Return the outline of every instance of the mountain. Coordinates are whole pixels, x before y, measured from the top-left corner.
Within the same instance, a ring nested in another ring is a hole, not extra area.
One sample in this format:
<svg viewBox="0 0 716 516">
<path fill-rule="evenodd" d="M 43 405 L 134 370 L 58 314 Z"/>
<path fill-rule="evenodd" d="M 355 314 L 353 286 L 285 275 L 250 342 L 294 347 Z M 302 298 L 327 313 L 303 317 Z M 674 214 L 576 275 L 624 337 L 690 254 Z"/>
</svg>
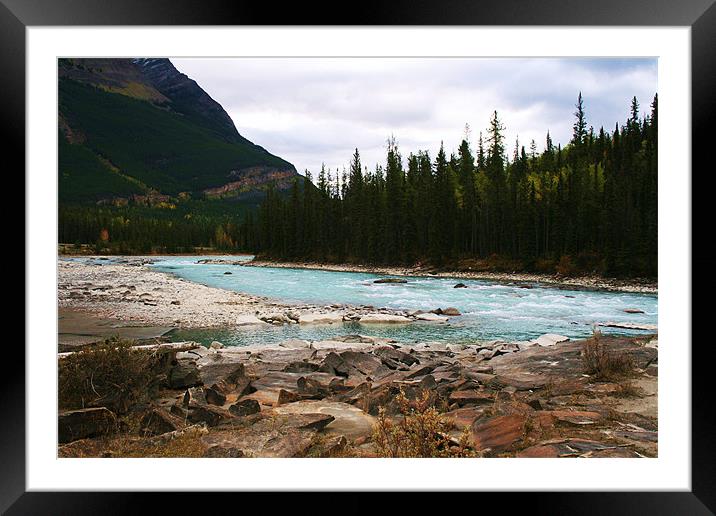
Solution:
<svg viewBox="0 0 716 516">
<path fill-rule="evenodd" d="M 293 165 L 242 136 L 225 110 L 194 81 L 176 69 L 168 59 L 60 59 L 58 63 L 59 89 L 59 196 L 62 203 L 128 202 L 139 199 L 215 199 L 238 201 L 257 198 L 272 183 L 280 190 L 287 190 L 298 175 Z"/>
</svg>

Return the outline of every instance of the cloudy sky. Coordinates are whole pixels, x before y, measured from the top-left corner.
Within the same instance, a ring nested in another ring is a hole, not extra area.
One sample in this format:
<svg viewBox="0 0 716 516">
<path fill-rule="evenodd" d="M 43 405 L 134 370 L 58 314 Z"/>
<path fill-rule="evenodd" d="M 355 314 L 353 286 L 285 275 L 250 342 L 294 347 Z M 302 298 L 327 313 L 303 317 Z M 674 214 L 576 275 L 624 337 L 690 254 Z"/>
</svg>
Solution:
<svg viewBox="0 0 716 516">
<path fill-rule="evenodd" d="M 433 159 L 442 140 L 448 153 L 457 149 L 465 133 L 465 123 L 470 125 L 470 142 L 475 148 L 480 131 L 485 131 L 493 110 L 497 110 L 506 131 L 507 148 L 511 156 L 516 137 L 528 149 L 533 138 L 541 151 L 548 129 L 555 144 L 568 142 L 572 131 L 574 106 L 578 93 L 582 91 L 589 126 L 611 128 L 628 117 L 631 97 L 636 96 L 644 111 L 648 111 L 653 96 L 657 91 L 657 59 L 459 58 L 246 58 L 227 59 L 201 58 L 197 59 L 170 59 L 178 69 L 192 78 L 227 110 L 242 135 L 295 165 L 299 172 L 309 169 L 316 176 L 322 162 L 332 170 L 347 168 L 354 149 L 359 148 L 363 163 L 371 168 L 385 160 L 386 140 L 394 134 L 404 157 L 419 150 L 429 150 Z"/>
</svg>

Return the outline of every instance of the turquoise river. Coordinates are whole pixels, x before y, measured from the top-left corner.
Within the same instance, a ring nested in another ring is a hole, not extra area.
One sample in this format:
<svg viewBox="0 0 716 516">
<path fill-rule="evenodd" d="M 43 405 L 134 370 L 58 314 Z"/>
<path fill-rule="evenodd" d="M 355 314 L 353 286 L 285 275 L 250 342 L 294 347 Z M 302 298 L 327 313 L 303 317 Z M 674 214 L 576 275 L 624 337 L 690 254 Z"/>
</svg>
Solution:
<svg viewBox="0 0 716 516">
<path fill-rule="evenodd" d="M 440 307 L 456 307 L 463 315 L 451 318 L 447 324 L 417 323 L 402 325 L 362 325 L 358 323 L 346 323 L 334 325 L 296 325 L 196 330 L 174 330 L 173 337 L 179 339 L 192 339 L 206 343 L 216 340 L 228 345 L 269 344 L 292 338 L 315 340 L 356 333 L 393 338 L 404 343 L 434 341 L 467 342 L 478 340 L 495 340 L 516 341 L 532 339 L 546 333 L 554 333 L 576 338 L 590 335 L 596 323 L 612 322 L 657 325 L 658 295 L 560 288 L 551 285 L 534 283 L 524 284 L 436 277 L 405 277 L 409 282 L 402 284 L 374 284 L 374 280 L 382 276 L 372 274 L 286 268 L 246 267 L 229 264 L 200 264 L 201 259 L 248 260 L 249 257 L 221 256 L 173 256 L 153 258 L 152 268 L 195 282 L 214 287 L 268 297 L 284 303 L 308 303 L 320 306 L 335 304 L 364 305 L 410 310 L 430 310 Z M 637 334 L 650 333 L 645 331 L 602 327 L 603 333 Z M 453 288 L 457 282 L 464 283 L 468 288 Z M 626 313 L 624 309 L 638 310 L 644 313 Z"/>
</svg>

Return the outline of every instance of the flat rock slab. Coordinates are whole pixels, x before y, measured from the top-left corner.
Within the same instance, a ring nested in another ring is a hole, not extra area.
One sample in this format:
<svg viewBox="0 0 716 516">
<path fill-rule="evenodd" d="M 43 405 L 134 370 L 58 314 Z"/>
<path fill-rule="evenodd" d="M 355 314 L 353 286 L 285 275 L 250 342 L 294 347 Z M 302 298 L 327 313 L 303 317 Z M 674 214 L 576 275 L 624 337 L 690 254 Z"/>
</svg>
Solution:
<svg viewBox="0 0 716 516">
<path fill-rule="evenodd" d="M 325 427 L 325 431 L 330 434 L 343 435 L 350 440 L 354 440 L 359 437 L 370 436 L 376 419 L 359 408 L 349 404 L 340 402 L 320 400 L 305 400 L 288 404 L 277 408 L 273 411 L 280 414 L 326 414 L 336 418 Z"/>
<path fill-rule="evenodd" d="M 546 411 L 544 412 L 559 422 L 575 425 L 592 425 L 599 422 L 604 418 L 599 412 L 582 411 L 556 410 L 558 411 Z"/>
<path fill-rule="evenodd" d="M 453 391 L 449 396 L 449 404 L 456 403 L 461 406 L 466 405 L 480 405 L 492 403 L 495 401 L 495 393 L 487 390 L 473 389 L 466 390 Z"/>
<path fill-rule="evenodd" d="M 484 422 L 477 424 L 473 424 L 471 431 L 472 439 L 476 450 L 485 451 L 489 450 L 488 454 L 494 454 L 508 449 L 525 437 L 525 424 L 528 418 L 524 415 L 516 414 L 500 416 L 491 418 Z"/>
<path fill-rule="evenodd" d="M 376 379 L 384 377 L 391 373 L 391 370 L 384 365 L 380 359 L 373 355 L 368 353 L 351 351 L 343 351 L 339 356 L 348 366 L 356 369 L 366 376 Z"/>
<path fill-rule="evenodd" d="M 558 343 L 568 341 L 569 337 L 564 336 L 555 334 L 546 334 L 539 337 L 533 341 L 536 344 L 544 347 L 553 346 Z"/>
<path fill-rule="evenodd" d="M 297 380 L 301 377 L 306 375 L 302 373 L 278 372 L 271 372 L 251 382 L 253 387 L 259 390 L 277 390 L 281 389 L 292 390 L 297 390 Z"/>
<path fill-rule="evenodd" d="M 233 375 L 238 376 L 243 376 L 243 373 L 239 373 L 244 369 L 245 358 L 243 361 L 241 356 L 237 354 L 219 353 L 211 353 L 197 360 L 196 365 L 199 377 L 202 383 L 207 386 L 211 386 Z"/>
<path fill-rule="evenodd" d="M 237 326 L 250 326 L 265 325 L 269 324 L 252 314 L 243 314 L 236 317 L 235 324 Z"/>
<path fill-rule="evenodd" d="M 363 324 L 391 324 L 410 323 L 411 319 L 403 316 L 390 314 L 381 314 L 367 314 L 360 317 L 359 322 Z"/>
<path fill-rule="evenodd" d="M 589 456 L 597 452 L 602 452 L 606 450 L 615 450 L 622 447 L 618 445 L 613 445 L 590 440 L 573 438 L 575 439 L 564 439 L 547 441 L 534 446 L 529 447 L 517 453 L 517 457 L 534 458 L 580 457 L 581 456 Z"/>
<path fill-rule="evenodd" d="M 476 420 L 484 415 L 485 407 L 465 407 L 444 413 L 442 416 L 445 420 L 451 421 L 456 429 L 461 430 L 465 428 L 471 427 Z"/>
<path fill-rule="evenodd" d="M 448 321 L 448 317 L 435 314 L 429 312 L 427 313 L 422 313 L 415 316 L 416 320 L 423 321 L 433 322 L 444 323 Z"/>
<path fill-rule="evenodd" d="M 326 324 L 343 323 L 343 314 L 338 312 L 332 312 L 330 313 L 302 313 L 299 317 L 298 323 L 302 324 Z"/>
<path fill-rule="evenodd" d="M 612 432 L 614 436 L 619 438 L 644 442 L 658 442 L 658 432 L 652 431 L 618 431 L 620 430 Z"/>
<path fill-rule="evenodd" d="M 533 390 L 541 388 L 547 385 L 549 378 L 543 375 L 537 374 L 532 374 L 528 372 L 523 373 L 513 372 L 515 373 L 503 374 L 499 374 L 494 377 L 491 383 L 498 386 L 509 387 L 513 387 L 517 390 L 523 391 L 526 390 Z"/>
<path fill-rule="evenodd" d="M 610 327 L 627 329 L 631 329 L 653 331 L 657 331 L 658 329 L 657 325 L 641 323 L 627 322 L 605 322 L 601 323 L 597 323 L 598 326 Z"/>
<path fill-rule="evenodd" d="M 224 431 L 211 433 L 203 437 L 202 441 L 207 448 L 206 457 L 264 457 L 271 458 L 278 457 L 285 458 L 300 457 L 304 456 L 313 443 L 316 432 L 310 429 L 284 428 L 269 429 L 255 426 L 235 431 Z"/>
</svg>

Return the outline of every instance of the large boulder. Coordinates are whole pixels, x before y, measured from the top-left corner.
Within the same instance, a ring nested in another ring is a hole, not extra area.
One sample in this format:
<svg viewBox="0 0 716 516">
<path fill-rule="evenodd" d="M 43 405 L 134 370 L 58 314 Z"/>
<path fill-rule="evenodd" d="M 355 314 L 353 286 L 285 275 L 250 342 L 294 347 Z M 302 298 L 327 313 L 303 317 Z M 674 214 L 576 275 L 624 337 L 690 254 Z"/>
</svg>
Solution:
<svg viewBox="0 0 716 516">
<path fill-rule="evenodd" d="M 351 369 L 341 356 L 334 352 L 330 352 L 323 360 L 319 368 L 319 370 L 332 375 L 347 377 L 350 373 Z"/>
<path fill-rule="evenodd" d="M 346 351 L 341 353 L 340 352 L 340 357 L 348 367 L 348 373 L 353 368 L 357 370 L 364 375 L 372 378 L 375 380 L 390 374 L 390 370 L 384 365 L 380 359 L 368 353 L 352 351 Z"/>
<path fill-rule="evenodd" d="M 408 281 L 404 279 L 400 278 L 382 278 L 378 279 L 373 281 L 375 282 L 372 283 L 379 284 L 401 284 L 408 283 Z"/>
<path fill-rule="evenodd" d="M 168 386 L 173 389 L 181 389 L 198 385 L 202 383 L 197 366 L 196 361 L 192 359 L 179 359 L 176 364 L 171 367 L 167 375 Z"/>
<path fill-rule="evenodd" d="M 373 353 L 383 359 L 388 359 L 399 362 L 408 366 L 419 363 L 418 359 L 409 353 L 396 349 L 391 346 L 381 346 L 373 350 Z"/>
<path fill-rule="evenodd" d="M 211 386 L 224 382 L 230 385 L 232 390 L 246 378 L 245 367 L 241 361 L 241 357 L 236 354 L 218 352 L 206 356 L 197 361 L 198 373 L 202 384 Z"/>
<path fill-rule="evenodd" d="M 373 426 L 376 422 L 375 418 L 357 407 L 346 403 L 323 400 L 305 400 L 277 408 L 275 412 L 282 414 L 326 414 L 336 418 L 325 427 L 325 431 L 330 434 L 342 435 L 351 440 L 361 437 L 366 437 L 372 434 Z"/>
</svg>

